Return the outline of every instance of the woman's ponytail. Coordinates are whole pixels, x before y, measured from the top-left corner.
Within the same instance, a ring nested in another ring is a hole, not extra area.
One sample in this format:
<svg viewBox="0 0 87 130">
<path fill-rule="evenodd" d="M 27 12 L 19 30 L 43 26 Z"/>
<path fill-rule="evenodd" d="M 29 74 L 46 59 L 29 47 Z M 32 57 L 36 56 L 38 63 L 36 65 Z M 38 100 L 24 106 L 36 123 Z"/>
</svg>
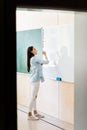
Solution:
<svg viewBox="0 0 87 130">
<path fill-rule="evenodd" d="M 34 55 L 34 54 L 30 52 L 33 50 L 33 46 L 29 46 L 31 47 L 28 47 L 27 52 L 27 70 L 29 73 L 30 69 L 30 60 Z"/>
</svg>

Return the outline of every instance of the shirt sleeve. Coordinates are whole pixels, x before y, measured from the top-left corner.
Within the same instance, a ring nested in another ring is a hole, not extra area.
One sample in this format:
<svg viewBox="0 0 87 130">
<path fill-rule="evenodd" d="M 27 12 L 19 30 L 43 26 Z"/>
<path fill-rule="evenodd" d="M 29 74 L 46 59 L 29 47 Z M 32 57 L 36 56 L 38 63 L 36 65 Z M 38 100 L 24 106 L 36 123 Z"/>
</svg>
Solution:
<svg viewBox="0 0 87 130">
<path fill-rule="evenodd" d="M 44 64 L 48 64 L 49 62 L 49 60 L 45 60 L 38 58 L 40 57 L 35 57 L 35 62 L 37 63 Z"/>
</svg>

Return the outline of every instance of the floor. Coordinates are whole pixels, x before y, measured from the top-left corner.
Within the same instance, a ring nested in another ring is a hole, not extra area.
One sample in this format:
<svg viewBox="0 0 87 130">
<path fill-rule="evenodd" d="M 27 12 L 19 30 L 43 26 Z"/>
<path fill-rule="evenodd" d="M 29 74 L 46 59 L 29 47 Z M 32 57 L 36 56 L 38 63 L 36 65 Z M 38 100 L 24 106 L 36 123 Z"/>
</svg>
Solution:
<svg viewBox="0 0 87 130">
<path fill-rule="evenodd" d="M 73 125 L 66 122 L 61 121 L 53 117 L 47 115 L 43 113 L 45 116 L 46 117 L 39 120 L 35 121 L 28 120 L 27 117 L 27 108 L 23 106 L 19 105 L 18 104 L 17 111 L 17 130 L 49 130 L 47 129 L 52 130 L 73 130 Z"/>
</svg>

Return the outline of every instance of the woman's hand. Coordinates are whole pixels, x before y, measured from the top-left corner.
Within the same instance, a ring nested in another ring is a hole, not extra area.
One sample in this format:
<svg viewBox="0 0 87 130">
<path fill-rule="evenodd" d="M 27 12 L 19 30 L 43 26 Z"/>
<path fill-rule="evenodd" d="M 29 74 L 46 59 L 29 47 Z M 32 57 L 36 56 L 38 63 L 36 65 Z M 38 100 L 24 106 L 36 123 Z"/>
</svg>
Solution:
<svg viewBox="0 0 87 130">
<path fill-rule="evenodd" d="M 41 52 L 43 53 L 41 54 L 46 55 L 46 52 L 44 51 Z"/>
<path fill-rule="evenodd" d="M 42 51 L 42 53 L 45 57 L 46 60 L 48 60 L 48 59 L 47 55 L 45 51 Z"/>
</svg>

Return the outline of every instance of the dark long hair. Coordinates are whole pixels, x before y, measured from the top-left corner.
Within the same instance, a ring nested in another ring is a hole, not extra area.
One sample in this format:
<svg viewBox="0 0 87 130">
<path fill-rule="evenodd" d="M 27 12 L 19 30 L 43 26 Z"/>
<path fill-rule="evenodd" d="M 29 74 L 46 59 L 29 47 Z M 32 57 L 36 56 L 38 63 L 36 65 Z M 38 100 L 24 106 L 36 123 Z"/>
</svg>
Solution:
<svg viewBox="0 0 87 130">
<path fill-rule="evenodd" d="M 27 70 L 29 73 L 30 69 L 30 60 L 34 55 L 34 54 L 30 52 L 33 50 L 33 46 L 29 46 L 31 47 L 28 47 L 27 52 Z"/>
</svg>

